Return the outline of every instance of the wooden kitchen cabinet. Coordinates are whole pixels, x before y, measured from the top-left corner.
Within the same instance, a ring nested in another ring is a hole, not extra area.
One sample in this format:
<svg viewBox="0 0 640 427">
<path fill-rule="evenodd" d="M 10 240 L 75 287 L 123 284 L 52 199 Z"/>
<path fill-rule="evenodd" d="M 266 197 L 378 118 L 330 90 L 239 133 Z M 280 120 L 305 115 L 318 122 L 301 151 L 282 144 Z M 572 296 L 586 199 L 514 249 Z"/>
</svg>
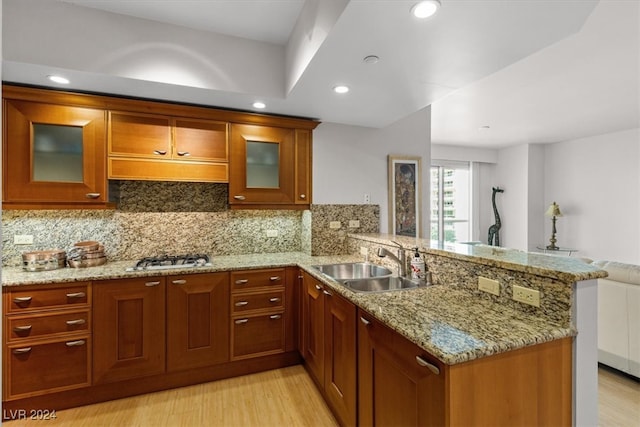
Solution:
<svg viewBox="0 0 640 427">
<path fill-rule="evenodd" d="M 445 373 L 443 364 L 403 337 L 374 319 L 366 312 L 358 309 L 358 394 L 359 406 L 358 415 L 359 425 L 374 426 L 400 425 L 405 426 L 445 426 Z"/>
<path fill-rule="evenodd" d="M 196 274 L 169 276 L 167 280 L 167 367 L 168 372 L 207 366 L 228 362 L 229 358 L 229 273 Z"/>
<path fill-rule="evenodd" d="M 232 124 L 230 128 L 230 158 L 229 203 L 233 208 L 244 207 L 270 207 L 308 208 L 311 202 L 311 130 L 248 124 Z"/>
<path fill-rule="evenodd" d="M 106 383 L 158 374 L 165 372 L 165 277 L 149 277 L 100 281 L 95 283 L 93 289 L 94 339 L 93 372 L 94 384 Z"/>
<path fill-rule="evenodd" d="M 47 103 L 46 93 L 37 101 L 21 100 L 27 90 L 4 87 L 3 113 L 4 117 L 3 144 L 3 204 L 5 209 L 18 208 L 54 208 L 77 207 L 84 208 L 107 207 L 106 183 L 106 114 L 104 110 L 72 105 Z"/>
<path fill-rule="evenodd" d="M 3 391 L 3 400 L 8 401 L 86 387 L 91 384 L 91 284 L 87 282 L 80 282 L 75 284 L 12 287 L 3 289 L 4 318 Z"/>
<path fill-rule="evenodd" d="M 357 419 L 357 373 L 356 306 L 323 285 L 311 275 L 304 273 L 303 278 L 305 289 L 303 307 L 303 355 L 307 369 L 321 389 L 330 408 L 343 426 L 355 426 Z"/>
<path fill-rule="evenodd" d="M 108 178 L 113 179 L 125 179 L 172 181 L 228 182 L 228 126 L 226 122 L 193 118 L 183 118 L 134 112 L 109 111 L 108 132 Z"/>
</svg>

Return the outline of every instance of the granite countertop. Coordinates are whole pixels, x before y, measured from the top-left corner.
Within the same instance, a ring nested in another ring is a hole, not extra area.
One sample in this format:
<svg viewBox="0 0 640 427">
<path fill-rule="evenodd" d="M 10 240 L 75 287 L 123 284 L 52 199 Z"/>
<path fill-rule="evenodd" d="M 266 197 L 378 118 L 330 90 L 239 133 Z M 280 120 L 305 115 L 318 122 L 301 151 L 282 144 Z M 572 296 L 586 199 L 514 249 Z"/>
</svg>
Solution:
<svg viewBox="0 0 640 427">
<path fill-rule="evenodd" d="M 70 268 L 41 272 L 26 272 L 18 267 L 2 268 L 3 287 L 55 283 L 211 272 L 241 269 L 299 266 L 348 299 L 446 364 L 455 364 L 527 346 L 575 335 L 575 329 L 560 326 L 531 314 L 525 313 L 473 295 L 463 290 L 443 285 L 392 292 L 370 293 L 355 293 L 311 267 L 318 264 L 362 261 L 362 256 L 311 256 L 301 253 L 260 254 L 213 257 L 212 266 L 165 270 L 127 272 L 125 268 L 133 266 L 135 261 L 123 261 L 109 262 L 103 266 L 77 269 Z"/>
</svg>

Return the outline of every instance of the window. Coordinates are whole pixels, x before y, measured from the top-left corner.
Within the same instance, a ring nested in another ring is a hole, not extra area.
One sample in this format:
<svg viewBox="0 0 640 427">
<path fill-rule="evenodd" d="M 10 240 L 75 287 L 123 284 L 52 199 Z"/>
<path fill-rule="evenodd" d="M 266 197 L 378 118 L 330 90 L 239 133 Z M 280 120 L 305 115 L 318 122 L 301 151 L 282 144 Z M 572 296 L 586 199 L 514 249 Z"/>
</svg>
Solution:
<svg viewBox="0 0 640 427">
<path fill-rule="evenodd" d="M 471 240 L 471 176 L 469 163 L 463 162 L 441 161 L 433 160 L 431 167 L 430 193 L 431 199 L 431 240 L 437 242 L 442 246 L 446 243 L 462 242 Z"/>
</svg>

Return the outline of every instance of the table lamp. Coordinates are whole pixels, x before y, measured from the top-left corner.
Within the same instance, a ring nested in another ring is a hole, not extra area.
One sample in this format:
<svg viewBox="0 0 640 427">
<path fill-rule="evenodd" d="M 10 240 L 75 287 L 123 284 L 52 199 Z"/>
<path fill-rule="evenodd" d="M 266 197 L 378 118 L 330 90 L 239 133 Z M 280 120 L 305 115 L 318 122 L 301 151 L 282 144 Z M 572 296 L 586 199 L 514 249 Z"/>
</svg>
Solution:
<svg viewBox="0 0 640 427">
<path fill-rule="evenodd" d="M 549 207 L 545 214 L 547 216 L 552 217 L 552 234 L 550 240 L 550 245 L 547 245 L 546 248 L 548 250 L 559 250 L 559 247 L 555 245 L 556 241 L 557 241 L 555 236 L 556 234 L 556 218 L 563 216 L 558 206 L 555 201 L 549 206 Z"/>
</svg>

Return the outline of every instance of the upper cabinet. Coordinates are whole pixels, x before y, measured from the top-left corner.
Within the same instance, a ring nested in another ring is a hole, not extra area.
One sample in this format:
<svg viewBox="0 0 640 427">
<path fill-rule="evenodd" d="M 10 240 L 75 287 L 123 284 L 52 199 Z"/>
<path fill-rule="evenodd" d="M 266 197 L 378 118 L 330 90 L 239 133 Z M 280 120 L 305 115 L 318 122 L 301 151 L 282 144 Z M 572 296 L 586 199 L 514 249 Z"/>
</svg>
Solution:
<svg viewBox="0 0 640 427">
<path fill-rule="evenodd" d="M 110 111 L 108 138 L 109 146 L 108 169 L 108 178 L 113 179 L 218 182 L 228 182 L 228 123 L 210 120 L 172 117 L 168 116 L 129 112 Z"/>
<path fill-rule="evenodd" d="M 72 204 L 88 207 L 104 205 L 107 200 L 105 166 L 106 119 L 104 110 L 64 105 L 58 105 L 5 98 L 4 104 L 3 163 L 3 202 L 6 208 L 37 204 L 41 207 L 57 207 Z"/>
<path fill-rule="evenodd" d="M 229 185 L 229 202 L 233 208 L 254 207 L 286 207 L 296 209 L 308 208 L 311 201 L 311 130 L 259 125 L 231 124 L 230 180 Z"/>
</svg>

